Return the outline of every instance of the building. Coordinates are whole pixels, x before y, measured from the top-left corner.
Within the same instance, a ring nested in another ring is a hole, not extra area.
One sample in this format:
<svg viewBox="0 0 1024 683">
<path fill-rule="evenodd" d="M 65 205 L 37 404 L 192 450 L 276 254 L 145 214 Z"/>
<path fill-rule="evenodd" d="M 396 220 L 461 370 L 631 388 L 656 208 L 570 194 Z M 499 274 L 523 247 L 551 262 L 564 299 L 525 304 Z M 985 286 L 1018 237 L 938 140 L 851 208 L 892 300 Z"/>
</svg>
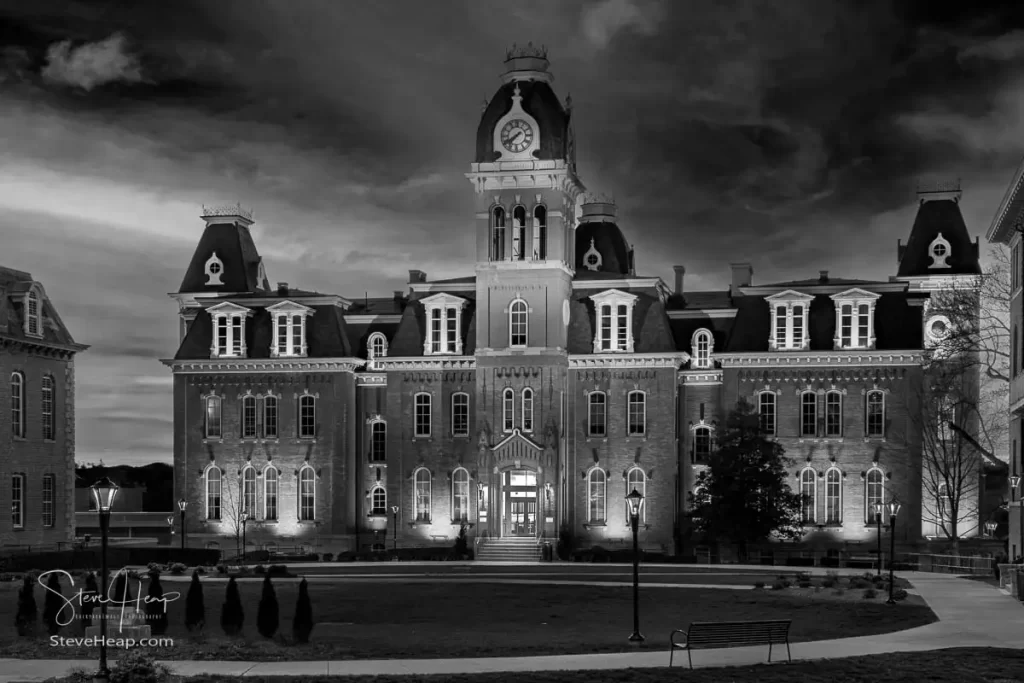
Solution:
<svg viewBox="0 0 1024 683">
<path fill-rule="evenodd" d="M 408 545 L 453 538 L 464 519 L 480 537 L 555 536 L 564 521 L 587 543 L 608 546 L 629 536 L 625 497 L 634 487 L 646 496 L 640 535 L 644 546 L 676 551 L 685 544 L 682 519 L 697 470 L 710 459 L 718 423 L 741 398 L 759 407 L 765 427 L 799 464 L 792 472 L 794 489 L 807 493 L 807 541 L 819 544 L 875 542 L 870 504 L 896 496 L 904 503 L 902 541 L 940 535 L 941 505 L 922 494 L 922 423 L 916 419 L 925 350 L 941 338 L 950 321 L 929 313 L 929 297 L 938 287 L 979 274 L 978 255 L 959 210 L 959 187 L 925 190 L 906 245 L 898 244 L 898 272 L 886 282 L 819 276 L 773 284 L 754 284 L 751 263 L 733 263 L 728 291 L 687 292 L 682 265 L 676 267 L 674 289 L 641 270 L 618 222 L 615 203 L 586 193 L 576 169 L 572 104 L 556 97 L 545 53 L 522 49 L 508 54 L 502 85 L 482 113 L 467 178 L 476 198 L 476 262 L 466 277 L 431 281 L 423 271 L 410 270 L 408 289 L 385 298 L 349 298 L 271 284 L 251 233 L 252 215 L 239 207 L 204 210 L 205 229 L 174 299 L 180 308 L 180 347 L 168 364 L 174 374 L 176 495 L 187 496 L 191 539 L 233 535 L 239 510 L 248 510 L 264 535 L 345 548 L 371 530 Z M 959 521 L 965 535 L 977 534 L 977 500 Z"/>
<path fill-rule="evenodd" d="M 1010 486 L 1008 501 L 1009 522 L 1008 553 L 1011 559 L 1024 555 L 1024 483 L 1012 478 L 1024 475 L 1024 374 L 1021 369 L 1024 358 L 1021 335 L 1024 323 L 1022 312 L 1022 284 L 1024 280 L 1024 263 L 1022 259 L 1021 233 L 1024 218 L 1024 162 L 1022 162 L 999 207 L 986 235 L 988 241 L 1008 246 L 1010 250 L 1010 327 L 1011 331 L 1009 404 L 1010 418 L 1010 482 L 1017 481 L 1017 487 Z"/>
<path fill-rule="evenodd" d="M 0 545 L 12 547 L 52 546 L 73 540 L 74 529 L 75 443 L 75 354 L 89 347 L 75 343 L 40 283 L 28 273 L 0 266 L 0 374 L 5 380 L 0 386 L 0 405 L 10 406 L 0 413 L 0 509 L 10 510 L 10 514 L 0 515 Z"/>
</svg>

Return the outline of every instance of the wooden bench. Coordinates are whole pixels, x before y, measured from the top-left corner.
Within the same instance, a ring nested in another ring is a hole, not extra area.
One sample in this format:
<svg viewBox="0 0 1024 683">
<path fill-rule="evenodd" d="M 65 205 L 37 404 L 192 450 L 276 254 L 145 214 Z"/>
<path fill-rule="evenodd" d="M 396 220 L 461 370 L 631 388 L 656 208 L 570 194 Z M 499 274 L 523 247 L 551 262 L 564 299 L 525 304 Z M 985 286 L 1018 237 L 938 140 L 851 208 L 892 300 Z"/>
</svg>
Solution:
<svg viewBox="0 0 1024 683">
<path fill-rule="evenodd" d="M 690 668 L 692 669 L 692 650 L 739 647 L 769 644 L 768 662 L 771 662 L 772 648 L 773 644 L 786 645 L 788 662 L 792 662 L 788 638 L 791 620 L 761 621 L 707 622 L 692 622 L 687 631 L 679 630 L 673 631 L 670 637 L 671 650 L 670 659 L 670 668 L 673 663 L 674 654 L 677 649 L 683 649 L 687 651 Z M 683 634 L 685 642 L 676 642 L 676 634 Z"/>
</svg>

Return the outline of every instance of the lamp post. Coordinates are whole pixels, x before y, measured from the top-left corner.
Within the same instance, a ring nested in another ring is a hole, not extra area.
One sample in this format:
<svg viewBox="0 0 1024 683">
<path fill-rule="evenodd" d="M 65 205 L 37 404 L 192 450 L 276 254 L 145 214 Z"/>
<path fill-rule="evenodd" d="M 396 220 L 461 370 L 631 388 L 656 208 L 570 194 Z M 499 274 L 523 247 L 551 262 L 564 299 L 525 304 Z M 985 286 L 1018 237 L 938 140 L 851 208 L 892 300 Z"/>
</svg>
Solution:
<svg viewBox="0 0 1024 683">
<path fill-rule="evenodd" d="M 247 522 L 249 518 L 249 514 L 247 509 L 245 509 L 241 512 L 242 532 L 242 563 L 245 564 L 246 550 L 246 530 Z"/>
<path fill-rule="evenodd" d="M 640 513 L 644 498 L 635 488 L 626 498 L 629 508 L 631 526 L 633 537 L 633 632 L 629 638 L 630 642 L 641 642 L 645 640 L 639 629 L 638 584 L 638 567 L 639 563 L 638 530 Z"/>
<path fill-rule="evenodd" d="M 989 520 L 985 522 L 984 526 L 987 536 L 991 537 L 995 537 L 995 532 L 998 527 L 998 523 L 992 520 Z"/>
<path fill-rule="evenodd" d="M 1020 517 L 1019 531 L 1020 535 L 1019 555 L 1024 555 L 1024 496 L 1018 496 L 1018 506 Z M 1011 491 L 1011 502 L 1016 491 L 1022 480 L 1021 476 L 1017 475 L 1010 475 L 1009 480 Z M 1011 562 L 1017 558 L 1009 558 Z"/>
<path fill-rule="evenodd" d="M 181 520 L 181 547 L 183 551 L 186 546 L 186 517 L 185 515 L 188 502 L 183 497 L 177 504 L 180 512 Z"/>
<path fill-rule="evenodd" d="M 100 602 L 100 651 L 99 670 L 94 679 L 98 683 L 108 683 L 110 674 L 108 666 L 106 649 L 108 576 L 107 558 L 109 523 L 110 513 L 114 499 L 118 490 L 118 486 L 106 476 L 93 484 L 91 488 L 99 518 L 101 533 L 101 594 L 102 598 Z"/>
<path fill-rule="evenodd" d="M 882 523 L 883 505 L 881 502 L 873 503 L 873 510 L 875 517 L 877 532 L 876 536 L 878 569 L 876 574 L 880 580 L 883 565 L 882 560 L 881 540 L 882 534 Z"/>
<path fill-rule="evenodd" d="M 894 597 L 895 532 L 895 527 L 900 506 L 898 501 L 893 500 L 888 503 L 888 508 L 890 516 L 890 539 L 891 543 L 890 556 L 889 591 L 889 597 L 885 604 L 896 604 Z"/>
<path fill-rule="evenodd" d="M 399 510 L 399 506 L 394 505 L 390 508 L 393 514 L 393 550 L 397 551 L 397 517 Z M 386 544 L 386 538 L 385 541 Z"/>
</svg>

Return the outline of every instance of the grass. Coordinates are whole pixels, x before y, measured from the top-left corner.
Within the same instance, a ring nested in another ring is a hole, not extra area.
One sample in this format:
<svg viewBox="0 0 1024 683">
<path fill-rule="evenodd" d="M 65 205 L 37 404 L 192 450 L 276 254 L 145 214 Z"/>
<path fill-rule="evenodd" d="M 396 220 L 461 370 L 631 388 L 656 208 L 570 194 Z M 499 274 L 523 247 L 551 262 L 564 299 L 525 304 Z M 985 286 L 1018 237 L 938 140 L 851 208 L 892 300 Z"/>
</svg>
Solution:
<svg viewBox="0 0 1024 683">
<path fill-rule="evenodd" d="M 378 658 L 433 658 L 568 654 L 624 651 L 630 649 L 623 636 L 631 630 L 632 589 L 624 587 L 458 583 L 344 583 L 310 582 L 310 594 L 316 623 L 311 644 L 291 645 L 284 639 L 266 640 L 257 634 L 255 624 L 261 583 L 239 582 L 245 613 L 244 637 L 227 638 L 218 627 L 226 584 L 207 582 L 204 587 L 207 625 L 205 638 L 190 637 L 183 627 L 184 597 L 168 605 L 170 626 L 165 636 L 176 639 L 173 647 L 146 649 L 156 659 L 260 661 L 369 659 Z M 792 642 L 886 633 L 931 623 L 937 618 L 922 600 L 914 596 L 892 607 L 879 600 L 839 600 L 769 591 L 647 587 L 641 591 L 640 613 L 647 649 L 667 649 L 668 633 L 693 621 L 718 620 L 792 619 Z M 80 647 L 53 648 L 40 627 L 35 636 L 19 638 L 13 626 L 18 583 L 0 586 L 0 614 L 10 615 L 0 627 L 0 658 L 90 658 L 96 653 Z M 281 611 L 280 632 L 290 634 L 298 583 L 282 580 L 274 582 Z M 79 622 L 61 631 L 61 636 L 74 637 L 82 633 Z M 164 582 L 165 590 L 186 590 L 186 584 Z M 39 587 L 35 595 L 41 613 L 43 592 Z"/>
</svg>

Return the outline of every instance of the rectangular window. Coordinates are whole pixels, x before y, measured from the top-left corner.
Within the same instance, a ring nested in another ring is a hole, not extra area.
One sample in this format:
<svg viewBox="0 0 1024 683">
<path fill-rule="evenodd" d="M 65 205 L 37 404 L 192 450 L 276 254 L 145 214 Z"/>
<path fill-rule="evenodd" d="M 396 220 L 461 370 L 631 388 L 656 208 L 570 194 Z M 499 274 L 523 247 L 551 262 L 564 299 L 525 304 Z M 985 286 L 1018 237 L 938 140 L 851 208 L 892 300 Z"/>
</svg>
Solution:
<svg viewBox="0 0 1024 683">
<path fill-rule="evenodd" d="M 867 347 L 870 345 L 870 306 L 866 304 L 860 304 L 858 307 L 857 319 L 858 327 L 858 346 Z"/>
<path fill-rule="evenodd" d="M 601 342 L 600 346 L 601 350 L 610 350 L 612 347 L 612 309 L 611 305 L 601 305 L 600 326 Z"/>
<path fill-rule="evenodd" d="M 483 485 L 478 488 L 478 521 L 482 523 L 487 521 L 488 515 L 488 501 L 489 485 Z"/>
<path fill-rule="evenodd" d="M 41 388 L 42 398 L 41 403 L 42 435 L 45 440 L 54 440 L 56 429 L 54 407 L 54 379 L 50 376 L 45 376 L 42 380 Z"/>
<path fill-rule="evenodd" d="M 431 347 L 432 353 L 441 353 L 442 330 L 441 329 L 442 313 L 441 309 L 434 308 L 431 312 L 431 327 L 430 331 L 431 339 Z"/>
<path fill-rule="evenodd" d="M 278 399 L 273 396 L 269 395 L 264 398 L 263 411 L 263 432 L 264 438 L 278 438 Z"/>
<path fill-rule="evenodd" d="M 693 433 L 693 443 L 692 460 L 694 464 L 707 464 L 710 460 L 712 449 L 712 442 L 710 429 L 707 427 L 697 427 Z"/>
<path fill-rule="evenodd" d="M 244 317 L 240 315 L 217 314 L 214 319 L 216 332 L 215 352 L 217 356 L 232 356 L 239 357 L 243 355 L 244 325 Z"/>
<path fill-rule="evenodd" d="M 316 400 L 314 396 L 308 395 L 302 395 L 299 400 L 299 427 L 298 434 L 300 438 L 314 438 L 316 435 Z"/>
<path fill-rule="evenodd" d="M 644 435 L 646 415 L 645 395 L 643 392 L 635 391 L 629 393 L 628 402 L 628 435 Z"/>
<path fill-rule="evenodd" d="M 206 438 L 222 438 L 221 405 L 221 401 L 220 397 L 214 396 L 208 396 L 206 399 L 206 422 L 205 426 Z"/>
<path fill-rule="evenodd" d="M 232 316 L 231 321 L 231 327 L 232 331 L 231 336 L 231 353 L 235 356 L 241 356 L 242 342 L 242 318 L 239 316 Z"/>
<path fill-rule="evenodd" d="M 774 393 L 765 391 L 759 395 L 759 412 L 760 428 L 763 433 L 768 436 L 774 436 L 776 429 L 775 415 L 776 401 L 776 396 Z"/>
<path fill-rule="evenodd" d="M 841 346 L 848 349 L 852 344 L 853 318 L 852 309 L 852 305 L 848 304 L 841 305 Z"/>
<path fill-rule="evenodd" d="M 880 391 L 872 391 L 868 393 L 867 400 L 866 430 L 869 437 L 884 437 L 884 394 Z"/>
<path fill-rule="evenodd" d="M 15 528 L 23 528 L 25 523 L 25 480 L 24 475 L 18 474 L 13 476 L 11 481 L 12 485 L 11 494 L 12 505 L 11 509 L 12 515 L 12 526 Z"/>
<path fill-rule="evenodd" d="M 291 319 L 292 346 L 291 353 L 297 355 L 302 353 L 303 341 L 303 316 L 299 315 L 293 315 Z"/>
<path fill-rule="evenodd" d="M 817 395 L 813 392 L 804 392 L 801 396 L 801 436 L 808 437 L 813 437 L 817 435 Z"/>
<path fill-rule="evenodd" d="M 469 398 L 468 394 L 462 393 L 458 393 L 452 395 L 452 409 L 451 416 L 452 432 L 453 436 L 469 436 L 468 408 Z"/>
<path fill-rule="evenodd" d="M 776 327 L 775 331 L 776 343 L 776 348 L 785 348 L 787 345 L 787 308 L 784 306 L 776 306 Z"/>
<path fill-rule="evenodd" d="M 842 395 L 838 392 L 833 392 L 826 393 L 825 433 L 827 437 L 842 437 Z"/>
<path fill-rule="evenodd" d="M 374 462 L 382 462 L 386 461 L 386 442 L 387 438 L 386 429 L 386 423 L 379 421 L 371 423 L 371 439 L 370 460 Z"/>
<path fill-rule="evenodd" d="M 431 434 L 431 397 L 427 394 L 416 394 L 414 401 L 414 434 L 418 437 L 429 437 Z"/>
<path fill-rule="evenodd" d="M 217 355 L 227 355 L 229 347 L 229 322 L 226 316 L 216 318 L 217 326 Z"/>
<path fill-rule="evenodd" d="M 792 340 L 791 347 L 798 348 L 803 345 L 804 333 L 804 321 L 805 307 L 802 305 L 793 305 L 792 330 Z"/>
<path fill-rule="evenodd" d="M 42 501 L 42 512 L 43 526 L 52 528 L 55 524 L 55 476 L 47 474 L 43 476 Z"/>
<path fill-rule="evenodd" d="M 617 307 L 617 325 L 616 350 L 624 350 L 627 348 L 629 327 L 628 312 L 628 306 L 619 304 Z"/>
<path fill-rule="evenodd" d="M 801 302 L 774 306 L 775 318 L 775 327 L 774 336 L 776 349 L 802 349 L 807 335 L 807 304 Z"/>
<path fill-rule="evenodd" d="M 287 322 L 287 316 L 277 316 L 277 351 L 279 355 L 288 355 L 289 347 L 288 349 L 289 333 Z"/>
<path fill-rule="evenodd" d="M 242 402 L 242 438 L 256 438 L 257 434 L 257 402 L 255 396 L 244 396 Z"/>
<path fill-rule="evenodd" d="M 589 419 L 588 434 L 592 437 L 604 437 L 606 433 L 606 397 L 604 393 L 596 392 L 589 395 Z"/>
<path fill-rule="evenodd" d="M 274 317 L 277 330 L 276 349 L 276 356 L 300 356 L 304 354 L 305 331 L 304 327 L 305 316 L 298 314 L 279 314 Z"/>
<path fill-rule="evenodd" d="M 447 333 L 446 337 L 447 347 L 446 351 L 449 353 L 455 353 L 457 348 L 458 330 L 458 310 L 455 308 L 447 308 Z"/>
</svg>

